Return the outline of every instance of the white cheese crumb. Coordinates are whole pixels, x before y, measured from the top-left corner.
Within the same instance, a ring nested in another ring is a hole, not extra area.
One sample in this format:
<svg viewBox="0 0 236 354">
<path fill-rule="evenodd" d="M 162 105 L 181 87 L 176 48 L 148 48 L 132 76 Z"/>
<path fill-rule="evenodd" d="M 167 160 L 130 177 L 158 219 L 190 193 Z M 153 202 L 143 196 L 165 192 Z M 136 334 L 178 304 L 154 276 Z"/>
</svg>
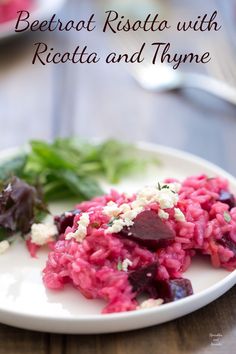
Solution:
<svg viewBox="0 0 236 354">
<path fill-rule="evenodd" d="M 130 211 L 131 211 L 131 206 L 129 204 L 125 203 L 123 204 L 121 204 L 119 208 L 120 213 L 126 213 Z"/>
<path fill-rule="evenodd" d="M 181 184 L 177 182 L 171 182 L 173 183 L 169 183 L 168 185 L 170 189 L 171 190 L 176 193 L 177 193 L 179 192 L 181 188 Z"/>
<path fill-rule="evenodd" d="M 111 217 L 117 217 L 120 213 L 120 209 L 116 203 L 112 201 L 108 202 L 107 204 L 103 209 L 103 214 L 108 216 Z"/>
<path fill-rule="evenodd" d="M 67 239 L 65 240 L 70 240 L 71 238 L 75 238 L 76 241 L 81 243 L 86 236 L 87 232 L 87 228 L 90 222 L 89 214 L 87 213 L 82 213 L 78 222 L 78 228 L 74 233 L 72 232 L 68 233 L 65 238 Z"/>
<path fill-rule="evenodd" d="M 131 211 L 128 211 L 122 214 L 121 217 L 121 218 L 125 220 L 126 222 L 131 221 L 136 218 L 137 214 L 138 216 L 138 211 L 134 210 L 129 210 Z"/>
<path fill-rule="evenodd" d="M 88 226 L 90 221 L 89 214 L 87 213 L 82 213 L 78 222 L 79 227 L 81 225 L 86 227 Z"/>
<path fill-rule="evenodd" d="M 169 214 L 163 210 L 161 208 L 158 212 L 158 216 L 162 219 L 167 219 L 165 220 L 169 219 Z"/>
<path fill-rule="evenodd" d="M 106 229 L 105 233 L 116 233 L 120 232 L 125 225 L 126 225 L 124 220 L 120 219 L 115 219 L 112 224 L 113 225 L 107 228 L 109 229 Z"/>
<path fill-rule="evenodd" d="M 152 186 L 147 186 L 143 188 L 137 193 L 137 198 L 136 198 L 140 203 L 141 204 L 142 202 L 142 206 L 144 206 L 152 202 L 156 201 L 158 194 L 159 190 L 156 187 Z"/>
<path fill-rule="evenodd" d="M 140 198 L 136 197 L 138 198 L 132 202 L 131 205 L 131 206 L 133 210 L 140 209 L 140 213 L 142 211 L 144 206 L 145 206 L 147 202 L 145 198 L 139 197 Z"/>
<path fill-rule="evenodd" d="M 139 309 L 152 308 L 152 307 L 161 306 L 159 305 L 163 304 L 164 300 L 160 298 L 158 299 L 151 299 L 153 298 L 146 300 L 141 303 L 139 307 Z"/>
<path fill-rule="evenodd" d="M 171 208 L 175 206 L 177 204 L 178 200 L 178 195 L 176 191 L 177 189 L 178 191 L 178 184 L 171 183 L 173 184 L 160 184 L 156 187 L 151 186 L 147 186 L 140 190 L 137 194 L 136 203 L 137 201 L 139 205 L 144 207 L 146 205 L 152 202 L 156 202 L 160 204 L 161 209 Z M 161 188 L 164 186 L 169 186 L 166 188 Z"/>
<path fill-rule="evenodd" d="M 159 202 L 161 208 L 163 209 L 172 208 L 177 204 L 178 200 L 178 195 L 177 193 L 173 193 L 171 190 L 166 188 L 167 189 L 161 189 L 158 194 L 156 200 L 158 202 Z"/>
<path fill-rule="evenodd" d="M 0 242 L 0 254 L 1 254 L 5 253 L 7 249 L 8 249 L 10 245 L 8 241 L 6 240 L 4 240 Z"/>
<path fill-rule="evenodd" d="M 66 234 L 65 239 L 68 240 L 69 240 L 75 237 L 75 233 L 71 232 L 70 232 Z"/>
<path fill-rule="evenodd" d="M 127 258 L 123 260 L 122 265 L 123 266 L 121 266 L 123 271 L 127 272 L 128 271 L 128 267 L 131 266 L 132 266 L 133 262 L 132 264 L 132 261 L 131 261 Z"/>
<path fill-rule="evenodd" d="M 179 208 L 175 208 L 174 210 L 175 212 L 174 216 L 177 222 L 178 221 L 182 222 L 186 221 L 185 217 L 181 210 Z"/>
<path fill-rule="evenodd" d="M 57 230 L 55 225 L 53 225 L 38 223 L 40 224 L 33 224 L 31 227 L 31 241 L 36 244 L 39 245 L 43 245 L 52 240 L 53 237 L 57 234 Z"/>
</svg>

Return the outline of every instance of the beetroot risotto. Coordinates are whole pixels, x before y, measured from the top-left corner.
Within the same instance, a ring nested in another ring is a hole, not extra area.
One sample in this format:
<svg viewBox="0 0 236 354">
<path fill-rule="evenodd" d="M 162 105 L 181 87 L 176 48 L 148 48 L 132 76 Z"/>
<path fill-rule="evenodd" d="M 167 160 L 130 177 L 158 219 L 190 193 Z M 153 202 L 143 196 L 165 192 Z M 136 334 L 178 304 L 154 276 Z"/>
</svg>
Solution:
<svg viewBox="0 0 236 354">
<path fill-rule="evenodd" d="M 107 303 L 102 313 L 119 312 L 154 306 L 180 299 L 193 293 L 191 282 L 182 275 L 190 265 L 192 257 L 197 253 L 206 255 L 214 267 L 224 267 L 230 271 L 236 268 L 236 204 L 234 195 L 229 192 L 228 182 L 221 178 L 209 178 L 205 175 L 186 178 L 182 183 L 169 179 L 162 183 L 145 187 L 132 196 L 113 190 L 108 194 L 77 205 L 74 210 L 55 217 L 55 223 L 60 235 L 49 255 L 43 274 L 43 280 L 46 287 L 50 289 L 62 289 L 66 283 L 70 283 L 88 299 L 104 299 Z M 138 301 L 143 293 L 149 299 L 142 302 Z"/>
</svg>

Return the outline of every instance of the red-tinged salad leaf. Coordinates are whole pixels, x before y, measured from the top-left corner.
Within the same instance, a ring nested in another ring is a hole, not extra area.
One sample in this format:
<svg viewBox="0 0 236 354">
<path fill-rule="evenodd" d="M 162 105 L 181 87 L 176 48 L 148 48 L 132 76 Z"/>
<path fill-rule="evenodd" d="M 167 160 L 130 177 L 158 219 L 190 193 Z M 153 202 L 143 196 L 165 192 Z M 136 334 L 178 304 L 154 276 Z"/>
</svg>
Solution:
<svg viewBox="0 0 236 354">
<path fill-rule="evenodd" d="M 141 245 L 146 247 L 150 249 L 155 249 L 166 246 L 174 240 L 175 234 L 173 230 L 167 225 L 163 221 L 157 214 L 155 211 L 147 210 L 142 212 L 134 219 L 134 223 L 132 226 L 123 228 L 120 233 L 120 236 L 132 239 L 133 240 Z"/>
<path fill-rule="evenodd" d="M 29 185 L 17 177 L 13 176 L 4 186 L 0 194 L 0 229 L 2 234 L 2 238 L 7 237 L 15 232 L 21 232 L 23 235 L 29 232 L 32 224 L 36 221 L 38 214 L 42 212 L 47 212 L 47 209 L 42 200 L 38 192 L 35 187 Z"/>
</svg>

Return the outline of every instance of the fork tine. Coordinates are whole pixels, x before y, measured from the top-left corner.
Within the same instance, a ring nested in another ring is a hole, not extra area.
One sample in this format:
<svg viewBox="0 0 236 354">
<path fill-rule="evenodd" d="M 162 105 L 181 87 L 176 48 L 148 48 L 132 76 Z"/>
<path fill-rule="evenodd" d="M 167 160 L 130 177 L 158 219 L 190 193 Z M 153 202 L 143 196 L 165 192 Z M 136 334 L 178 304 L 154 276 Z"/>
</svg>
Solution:
<svg viewBox="0 0 236 354">
<path fill-rule="evenodd" d="M 224 25 L 225 21 L 221 14 L 219 14 L 221 21 L 223 25 L 221 29 L 217 34 L 217 45 L 212 45 L 211 52 L 214 54 L 214 59 L 208 67 L 209 71 L 213 74 L 213 76 L 219 77 L 223 80 L 236 86 L 236 66 L 235 62 L 236 58 L 236 54 L 230 45 L 229 39 Z M 215 0 L 215 3 L 218 9 L 220 3 L 218 0 Z M 212 40 L 207 43 L 212 44 Z"/>
<path fill-rule="evenodd" d="M 208 48 L 210 53 L 211 53 L 211 60 L 209 64 L 205 66 L 205 68 L 208 74 L 220 80 L 225 80 L 225 77 L 223 72 L 222 71 L 222 66 L 219 60 L 217 60 L 218 54 L 216 49 L 215 46 L 213 46 L 209 47 L 209 46 L 211 42 L 207 41 Z"/>
</svg>

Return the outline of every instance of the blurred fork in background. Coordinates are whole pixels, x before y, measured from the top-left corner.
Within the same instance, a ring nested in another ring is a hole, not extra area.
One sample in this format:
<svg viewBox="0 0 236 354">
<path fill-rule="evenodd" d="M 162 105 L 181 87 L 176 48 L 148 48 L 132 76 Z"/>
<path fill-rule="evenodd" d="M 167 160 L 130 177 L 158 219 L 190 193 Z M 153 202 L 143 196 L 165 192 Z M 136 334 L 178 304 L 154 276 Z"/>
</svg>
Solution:
<svg viewBox="0 0 236 354">
<path fill-rule="evenodd" d="M 216 96 L 236 106 L 236 56 L 226 36 L 225 32 L 217 32 L 217 43 L 211 43 L 209 36 L 207 45 L 212 56 L 212 59 L 210 63 L 206 65 L 206 70 L 208 74 L 202 73 L 192 72 L 177 70 L 173 70 L 171 66 L 163 63 L 153 65 L 150 60 L 147 60 L 141 64 L 126 65 L 126 68 L 141 87 L 147 90 L 159 92 L 164 91 L 190 88 L 199 89 Z M 122 42 L 120 44 L 124 50 L 137 48 L 137 43 L 133 35 L 125 35 Z M 139 34 L 139 42 L 141 38 Z"/>
<path fill-rule="evenodd" d="M 222 25 L 222 29 L 214 33 L 213 37 L 211 33 L 196 33 L 190 32 L 188 38 L 191 46 L 194 46 L 195 51 L 200 50 L 200 53 L 205 47 L 211 54 L 212 60 L 204 66 L 203 72 L 196 72 L 199 68 L 195 65 L 192 72 L 180 69 L 174 70 L 168 64 L 151 64 L 151 58 L 153 53 L 147 51 L 145 54 L 145 62 L 138 64 L 126 64 L 125 67 L 141 87 L 147 90 L 159 92 L 163 91 L 192 88 L 199 89 L 209 93 L 236 106 L 236 54 L 230 44 L 229 37 L 224 25 L 225 19 L 220 14 L 224 11 L 219 11 L 218 15 Z M 144 42 L 153 42 L 168 38 L 168 32 L 164 33 L 144 33 L 142 30 L 137 32 L 126 32 L 118 36 L 113 38 L 118 48 L 124 53 L 137 51 L 138 45 Z M 159 5 L 162 14 L 172 16 L 181 13 L 184 18 L 191 18 L 191 14 L 188 9 L 181 8 L 178 13 L 175 2 L 169 0 L 165 2 L 161 1 L 156 1 L 156 8 L 153 1 L 149 0 L 149 12 L 158 12 Z M 133 0 L 128 2 L 129 6 L 125 2 L 120 3 L 122 14 L 126 13 L 126 16 L 130 18 L 137 18 L 137 13 L 141 13 L 137 6 L 132 10 L 131 4 Z M 180 38 L 184 34 L 178 34 L 178 39 L 180 47 L 185 50 L 188 45 L 185 41 L 185 37 Z M 219 10 L 218 0 L 213 0 L 212 5 Z M 176 33 L 171 33 L 169 39 L 172 43 L 176 35 Z M 147 2 L 143 9 L 143 14 L 148 12 Z M 142 1 L 140 0 L 138 5 L 142 7 Z M 190 69 L 190 64 L 186 69 Z M 197 15 L 193 12 L 193 16 Z"/>
<path fill-rule="evenodd" d="M 216 96 L 232 104 L 236 105 L 236 87 L 231 86 L 224 81 L 219 80 L 204 74 L 195 73 L 187 72 L 175 71 L 169 66 L 164 64 L 154 65 L 150 64 L 145 65 L 136 64 L 129 66 L 129 70 L 133 77 L 138 83 L 141 87 L 147 90 L 158 92 L 172 90 L 191 88 L 199 89 Z"/>
</svg>

